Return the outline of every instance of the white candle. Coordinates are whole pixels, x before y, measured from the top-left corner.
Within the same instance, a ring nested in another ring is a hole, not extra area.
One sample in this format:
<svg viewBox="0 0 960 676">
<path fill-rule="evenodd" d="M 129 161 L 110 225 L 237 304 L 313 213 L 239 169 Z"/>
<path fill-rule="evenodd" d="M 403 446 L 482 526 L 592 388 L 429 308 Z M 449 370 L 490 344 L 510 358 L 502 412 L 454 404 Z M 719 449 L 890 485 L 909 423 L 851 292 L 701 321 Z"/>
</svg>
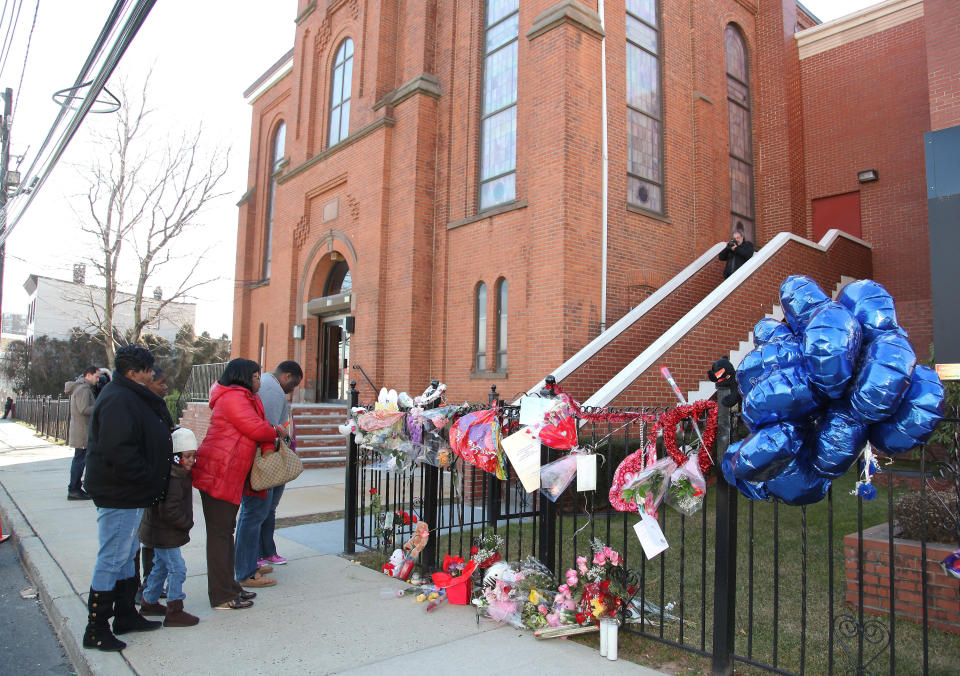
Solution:
<svg viewBox="0 0 960 676">
<path fill-rule="evenodd" d="M 606 641 L 607 647 L 607 656 L 609 660 L 614 661 L 618 659 L 618 623 L 614 620 L 607 623 L 607 637 Z"/>
</svg>

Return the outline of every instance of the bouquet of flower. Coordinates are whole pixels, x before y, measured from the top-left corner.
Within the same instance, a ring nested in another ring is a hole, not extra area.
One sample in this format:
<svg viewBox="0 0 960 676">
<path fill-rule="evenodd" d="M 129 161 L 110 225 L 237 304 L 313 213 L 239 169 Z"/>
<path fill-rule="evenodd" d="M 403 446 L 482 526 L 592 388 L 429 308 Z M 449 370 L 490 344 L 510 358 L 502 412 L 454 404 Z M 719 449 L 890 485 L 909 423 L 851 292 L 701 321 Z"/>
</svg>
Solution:
<svg viewBox="0 0 960 676">
<path fill-rule="evenodd" d="M 496 533 L 483 533 L 474 539 L 474 543 L 470 550 L 471 560 L 476 561 L 480 569 L 487 569 L 495 563 L 501 560 L 499 549 L 503 546 L 504 542 L 503 537 Z"/>
<path fill-rule="evenodd" d="M 701 471 L 697 455 L 692 455 L 684 465 L 673 472 L 670 478 L 670 483 L 666 494 L 665 501 L 676 510 L 687 516 L 694 515 L 703 505 L 706 492 L 706 482 Z"/>
<path fill-rule="evenodd" d="M 583 556 L 577 557 L 576 568 L 568 569 L 566 573 L 566 584 L 557 589 L 562 597 L 563 609 L 568 609 L 571 601 L 574 606 L 574 619 L 577 624 L 597 622 L 604 617 L 616 617 L 624 606 L 631 602 L 634 592 L 628 581 L 630 573 L 622 564 L 622 558 L 618 552 L 605 545 L 596 538 L 590 544 L 594 553 L 592 561 Z M 569 601 L 564 594 L 569 593 Z"/>
<path fill-rule="evenodd" d="M 629 460 L 642 452 L 638 451 L 626 459 L 617 470 L 610 494 L 612 505 L 620 511 L 638 511 L 642 508 L 647 515 L 653 518 L 657 518 L 657 508 L 663 499 L 669 478 L 676 468 L 676 464 L 667 456 L 641 469 L 633 471 L 628 467 L 623 471 Z"/>
</svg>

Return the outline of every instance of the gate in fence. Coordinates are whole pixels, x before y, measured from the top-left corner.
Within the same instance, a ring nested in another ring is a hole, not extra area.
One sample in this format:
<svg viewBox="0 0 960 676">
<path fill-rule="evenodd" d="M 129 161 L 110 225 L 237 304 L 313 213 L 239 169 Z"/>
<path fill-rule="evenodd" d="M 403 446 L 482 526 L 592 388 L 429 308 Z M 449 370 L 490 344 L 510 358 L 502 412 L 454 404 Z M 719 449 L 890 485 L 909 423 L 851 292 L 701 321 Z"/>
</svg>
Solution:
<svg viewBox="0 0 960 676">
<path fill-rule="evenodd" d="M 389 551 L 405 542 L 414 531 L 413 515 L 429 524 L 431 537 L 419 560 L 426 570 L 438 569 L 444 554 L 468 557 L 471 544 L 483 532 L 502 536 L 504 560 L 520 560 L 532 554 L 557 574 L 558 583 L 578 555 L 589 555 L 593 537 L 621 552 L 626 566 L 634 571 L 638 599 L 646 615 L 640 622 L 625 625 L 625 631 L 711 659 L 713 673 L 731 673 L 737 663 L 777 673 L 948 673 L 960 662 L 960 580 L 941 569 L 941 560 L 960 545 L 960 446 L 956 411 L 943 424 L 952 427 L 952 444 L 946 448 L 926 449 L 912 462 L 896 461 L 875 477 L 876 499 L 866 500 L 856 494 L 854 477 L 839 478 L 821 503 L 800 507 L 748 500 L 720 476 L 708 489 L 705 507 L 691 517 L 662 506 L 658 519 L 670 548 L 647 561 L 632 530 L 638 515 L 612 511 L 607 495 L 617 464 L 644 443 L 649 423 L 640 418 L 624 423 L 582 422 L 579 428 L 579 446 L 592 447 L 601 458 L 596 491 L 577 493 L 570 487 L 556 503 L 524 490 L 511 467 L 504 482 L 468 464 L 453 472 L 422 463 L 407 473 L 384 471 L 350 439 L 346 484 L 344 548 Z M 729 443 L 746 435 L 738 415 L 721 405 L 715 455 L 719 460 Z M 499 420 L 505 436 L 518 427 L 518 406 L 499 405 Z M 915 517 L 899 512 L 901 500 L 917 495 Z M 690 426 L 678 431 L 678 444 L 694 439 Z M 542 447 L 543 463 L 560 457 L 563 453 Z M 660 413 L 658 409 L 623 409 L 616 413 Z M 351 406 L 357 406 L 357 390 L 351 386 Z"/>
</svg>

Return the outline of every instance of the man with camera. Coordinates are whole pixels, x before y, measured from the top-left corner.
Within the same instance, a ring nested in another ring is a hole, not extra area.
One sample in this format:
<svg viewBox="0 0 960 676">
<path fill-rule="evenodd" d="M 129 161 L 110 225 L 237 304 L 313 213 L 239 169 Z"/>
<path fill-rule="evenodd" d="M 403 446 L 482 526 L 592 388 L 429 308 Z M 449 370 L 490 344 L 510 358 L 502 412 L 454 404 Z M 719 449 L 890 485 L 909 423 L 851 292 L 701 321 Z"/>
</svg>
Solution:
<svg viewBox="0 0 960 676">
<path fill-rule="evenodd" d="M 745 263 L 754 254 L 754 247 L 752 242 L 745 240 L 742 224 L 738 222 L 738 227 L 734 231 L 731 239 L 727 246 L 718 254 L 718 259 L 722 261 L 726 261 L 723 274 L 725 280 Z"/>
<path fill-rule="evenodd" d="M 85 500 L 90 499 L 83 489 L 81 484 L 85 466 L 87 440 L 90 420 L 96 396 L 99 392 L 99 369 L 95 366 L 89 366 L 82 376 L 73 381 L 65 383 L 65 392 L 70 398 L 70 419 L 68 431 L 68 445 L 72 446 L 75 450 L 71 468 L 68 495 L 68 500 Z"/>
</svg>

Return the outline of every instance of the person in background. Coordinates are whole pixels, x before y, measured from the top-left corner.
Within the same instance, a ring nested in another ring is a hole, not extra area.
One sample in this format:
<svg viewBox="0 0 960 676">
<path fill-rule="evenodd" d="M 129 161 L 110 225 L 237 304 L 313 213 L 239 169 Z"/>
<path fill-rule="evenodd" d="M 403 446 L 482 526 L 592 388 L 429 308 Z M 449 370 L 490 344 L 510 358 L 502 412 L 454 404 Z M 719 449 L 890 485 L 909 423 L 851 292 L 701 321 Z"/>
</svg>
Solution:
<svg viewBox="0 0 960 676">
<path fill-rule="evenodd" d="M 147 388 L 153 379 L 153 355 L 145 348 L 135 345 L 124 345 L 116 350 L 114 379 L 102 389 L 92 412 L 87 443 L 87 461 L 84 488 L 96 504 L 99 548 L 88 598 L 88 622 L 83 638 L 83 647 L 117 652 L 127 646 L 113 634 L 158 629 L 162 623 L 145 619 L 136 609 L 135 597 L 138 586 L 134 561 L 139 548 L 137 533 L 144 508 L 157 504 L 163 499 L 169 479 L 172 454 L 169 413 L 163 400 Z M 114 616 L 112 633 L 108 620 Z"/>
<path fill-rule="evenodd" d="M 206 528 L 206 552 L 209 602 L 214 609 L 244 609 L 253 605 L 252 598 L 257 594 L 244 590 L 234 575 L 234 534 L 237 514 L 245 488 L 249 488 L 249 476 L 258 446 L 265 457 L 273 452 L 276 439 L 285 434 L 281 428 L 272 426 L 264 416 L 263 406 L 256 394 L 260 386 L 260 366 L 252 360 L 235 359 L 229 362 L 219 380 L 211 387 L 209 405 L 212 410 L 208 431 L 198 450 L 196 464 L 193 470 L 193 484 L 200 492 Z M 244 580 L 248 586 L 270 586 L 259 572 L 251 571 L 252 580 Z M 264 498 L 267 493 L 260 491 L 259 497 Z"/>
<path fill-rule="evenodd" d="M 252 494 L 244 494 L 237 523 L 235 554 L 235 572 L 238 580 L 255 579 L 255 572 L 267 573 L 272 571 L 272 565 L 285 565 L 288 561 L 278 554 L 274 540 L 275 519 L 276 509 L 284 490 L 284 485 L 265 490 L 266 496 L 262 499 Z M 264 374 L 257 394 L 262 403 L 267 421 L 276 426 L 285 426 L 290 419 L 287 397 L 301 382 L 303 375 L 301 366 L 296 361 L 282 361 L 273 372 Z"/>
<path fill-rule="evenodd" d="M 718 259 L 726 262 L 723 273 L 724 279 L 728 278 L 748 260 L 751 258 L 754 252 L 754 246 L 752 242 L 746 240 L 742 222 L 738 221 L 737 226 L 733 233 L 730 241 L 725 248 L 718 255 Z"/>
<path fill-rule="evenodd" d="M 14 405 L 14 401 L 12 397 L 8 396 L 6 399 L 4 406 L 4 413 L 3 418 L 6 420 L 11 413 Z"/>
<path fill-rule="evenodd" d="M 74 455 L 71 467 L 68 488 L 68 500 L 87 500 L 91 497 L 84 492 L 81 484 L 85 466 L 87 450 L 87 440 L 91 417 L 97 393 L 98 371 L 97 366 L 89 366 L 82 375 L 73 381 L 65 383 L 64 392 L 70 396 L 70 419 L 68 431 L 68 445 L 74 448 Z"/>
<path fill-rule="evenodd" d="M 197 444 L 196 437 L 190 429 L 178 428 L 172 432 L 174 455 L 166 496 L 163 501 L 145 510 L 138 532 L 144 550 L 156 554 L 151 573 L 144 573 L 145 585 L 140 613 L 146 616 L 161 616 L 165 618 L 163 623 L 165 627 L 184 627 L 196 625 L 199 621 L 197 617 L 184 611 L 183 602 L 186 597 L 182 588 L 186 578 L 187 568 L 179 548 L 190 542 L 189 532 L 193 525 L 193 512 L 191 470 L 195 463 Z M 167 606 L 158 603 L 166 583 L 167 587 Z"/>
</svg>

